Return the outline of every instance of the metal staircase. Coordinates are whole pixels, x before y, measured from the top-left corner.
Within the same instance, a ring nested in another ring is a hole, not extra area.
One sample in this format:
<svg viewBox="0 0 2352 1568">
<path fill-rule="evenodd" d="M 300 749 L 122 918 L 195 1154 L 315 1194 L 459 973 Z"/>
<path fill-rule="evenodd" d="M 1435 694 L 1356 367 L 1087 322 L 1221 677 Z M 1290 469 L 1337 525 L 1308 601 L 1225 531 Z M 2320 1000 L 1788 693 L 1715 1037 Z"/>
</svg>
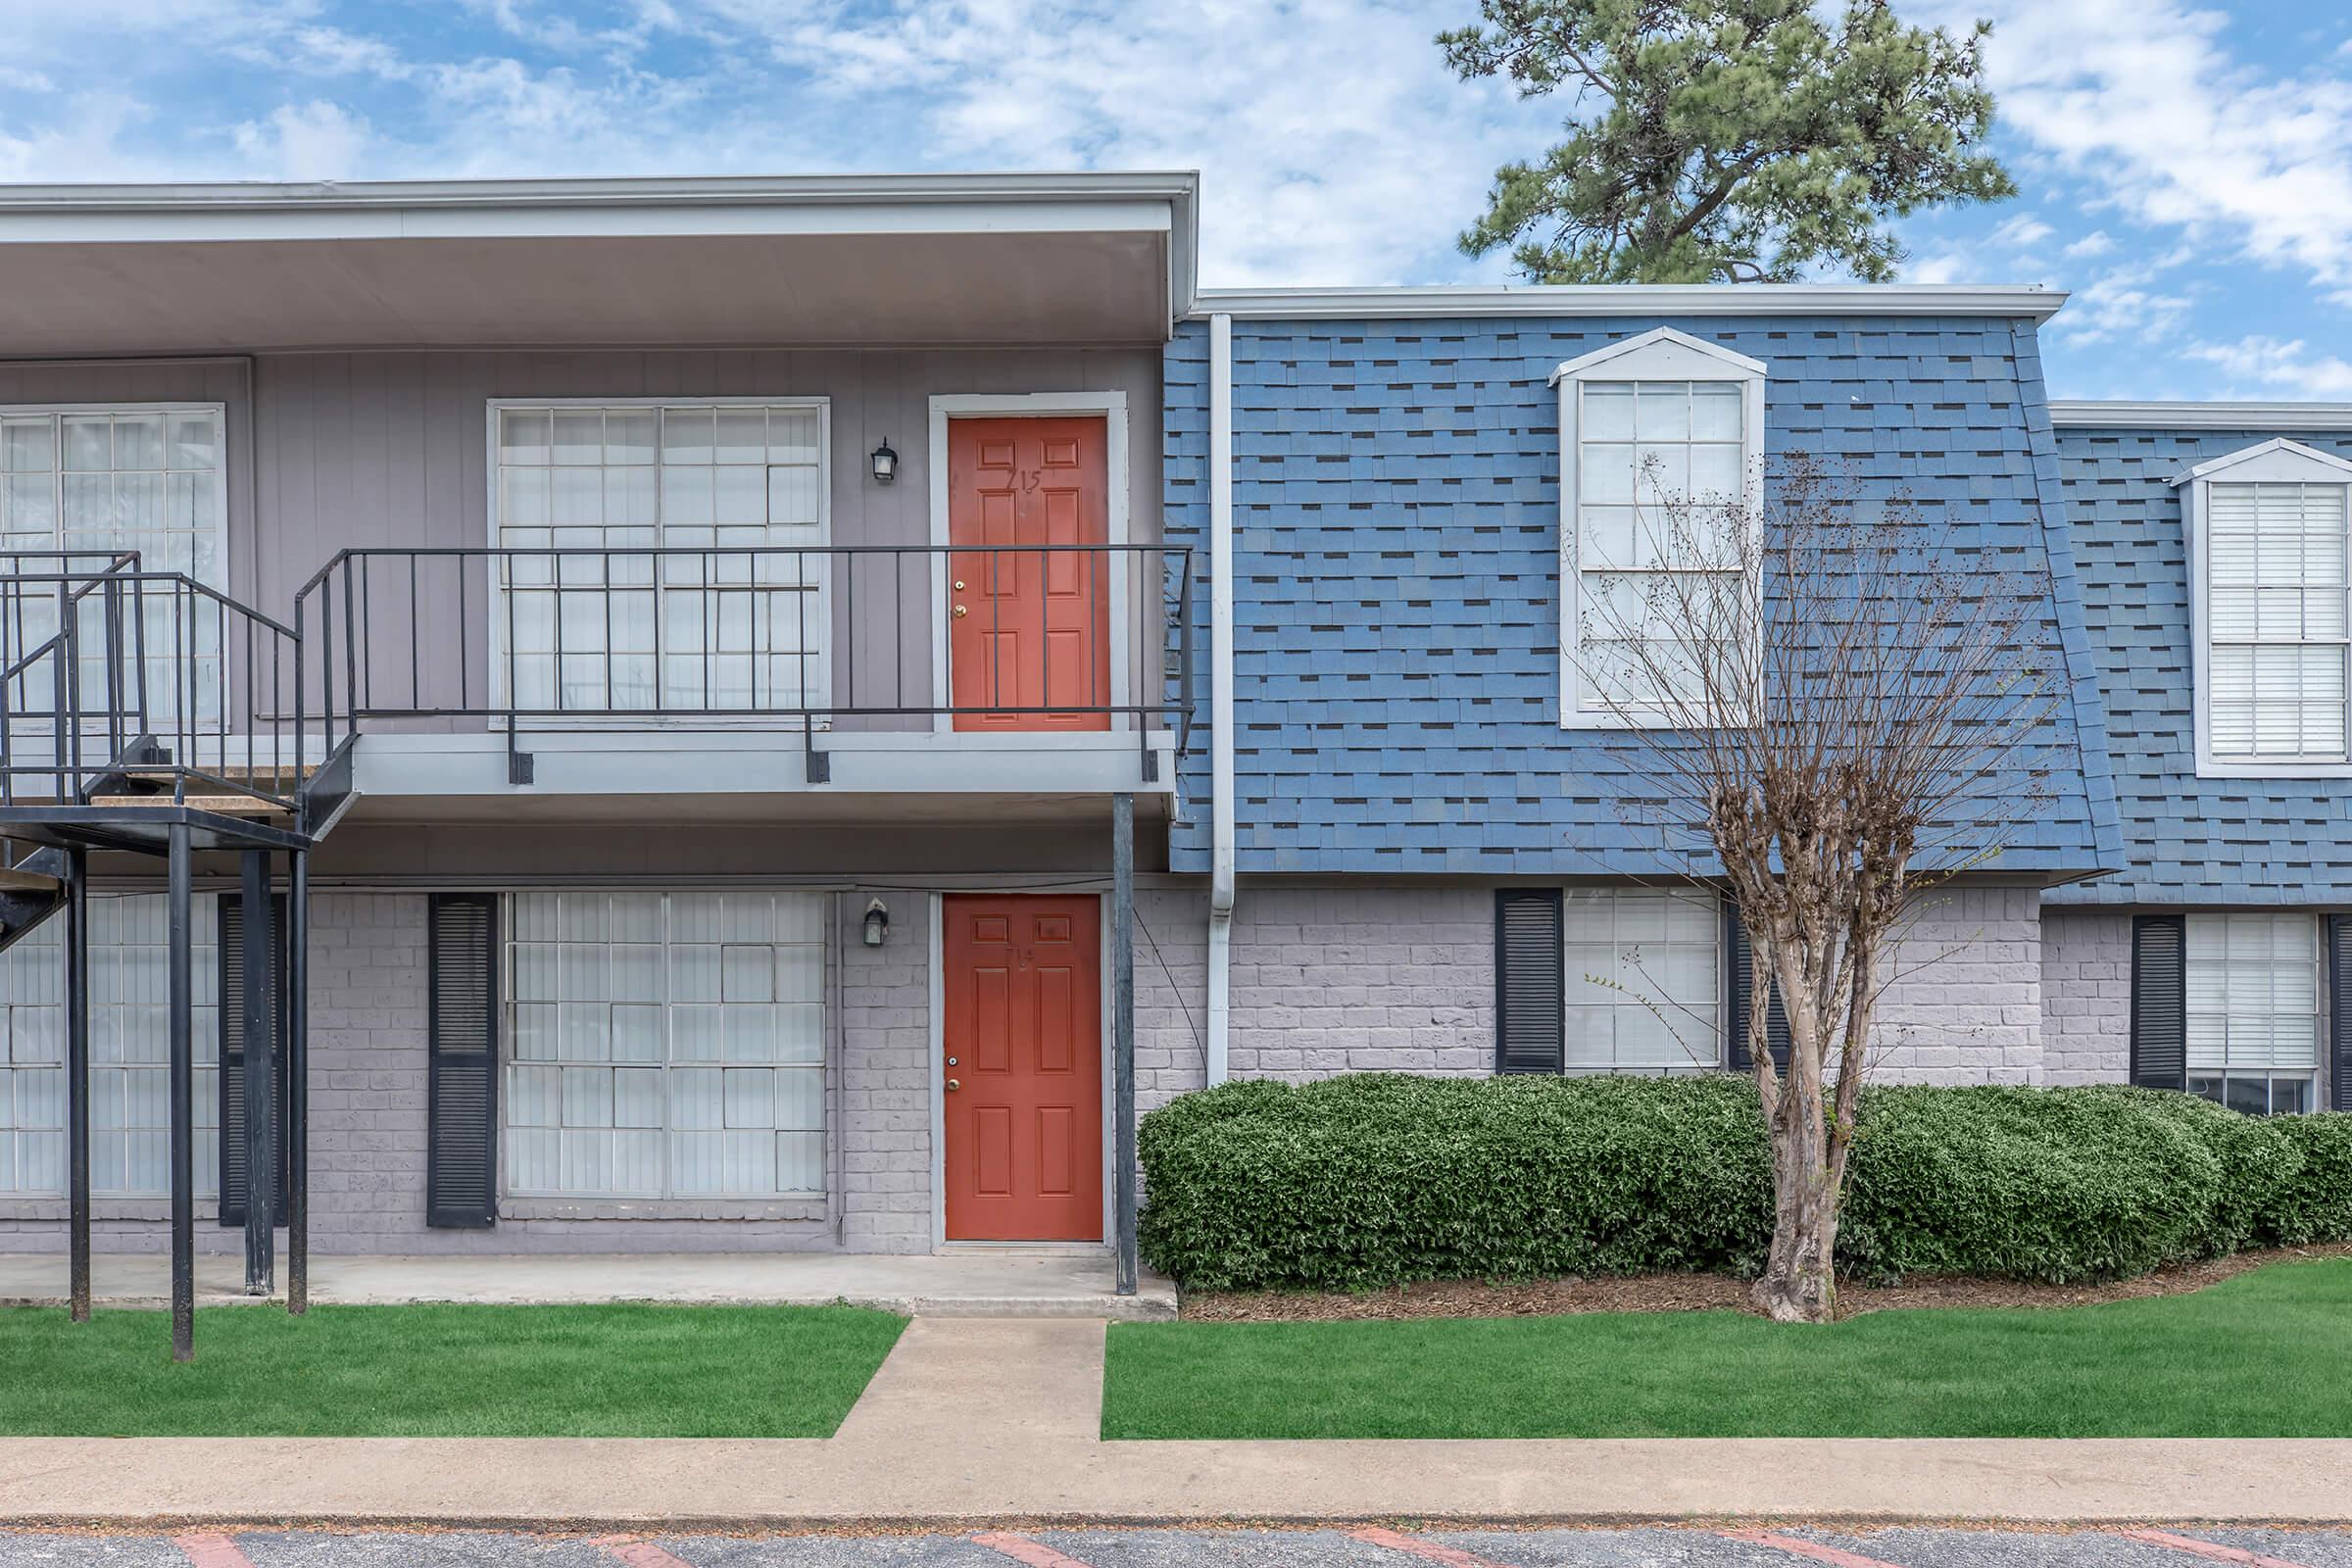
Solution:
<svg viewBox="0 0 2352 1568">
<path fill-rule="evenodd" d="M 288 1309 L 307 1308 L 307 855 L 331 816 L 328 779 L 348 779 L 347 756 L 333 771 L 307 766 L 301 753 L 302 641 L 293 630 L 183 573 L 144 571 L 136 555 L 83 553 L 0 555 L 0 950 L 64 914 L 71 1312 L 85 1321 L 90 1309 L 90 858 L 162 859 L 169 899 L 171 1164 L 173 1358 L 193 1356 L 193 889 L 197 856 L 234 856 L 245 908 L 244 1042 L 246 1170 L 264 1184 L 277 1168 L 273 1018 L 286 1018 Z M 267 1296 L 273 1286 L 272 1194 L 251 1192 L 246 1204 L 247 1292 Z M 285 857 L 286 973 L 272 973 L 273 860 Z"/>
</svg>

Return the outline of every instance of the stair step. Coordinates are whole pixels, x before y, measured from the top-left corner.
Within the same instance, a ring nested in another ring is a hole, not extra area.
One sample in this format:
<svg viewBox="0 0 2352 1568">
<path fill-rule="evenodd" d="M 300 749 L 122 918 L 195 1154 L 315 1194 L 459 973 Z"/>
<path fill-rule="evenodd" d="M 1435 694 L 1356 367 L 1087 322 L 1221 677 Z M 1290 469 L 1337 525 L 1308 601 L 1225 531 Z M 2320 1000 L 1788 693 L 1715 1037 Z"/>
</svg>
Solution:
<svg viewBox="0 0 2352 1568">
<path fill-rule="evenodd" d="M 91 803 L 95 807 L 112 808 L 129 807 L 166 807 L 177 804 L 192 809 L 225 815 L 258 817 L 284 814 L 285 808 L 272 802 L 246 795 L 190 795 L 175 804 L 168 795 L 119 795 L 94 797 Z"/>
<path fill-rule="evenodd" d="M 59 878 L 41 872 L 0 868 L 0 893 L 15 892 L 54 892 L 62 885 Z"/>
<path fill-rule="evenodd" d="M 318 770 L 314 766 L 296 768 L 292 766 L 276 767 L 264 765 L 253 767 L 224 766 L 206 770 L 221 778 L 233 781 L 287 780 L 310 777 Z M 121 776 L 129 781 L 170 788 L 177 782 L 179 775 L 173 771 L 131 768 L 123 771 Z"/>
</svg>

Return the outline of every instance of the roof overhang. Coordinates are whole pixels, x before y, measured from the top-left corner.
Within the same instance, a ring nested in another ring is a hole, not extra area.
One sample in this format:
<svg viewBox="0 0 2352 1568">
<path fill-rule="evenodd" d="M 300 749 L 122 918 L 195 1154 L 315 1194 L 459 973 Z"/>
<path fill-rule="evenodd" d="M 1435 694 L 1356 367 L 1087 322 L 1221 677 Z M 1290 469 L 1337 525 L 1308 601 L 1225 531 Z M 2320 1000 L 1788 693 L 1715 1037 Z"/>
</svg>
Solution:
<svg viewBox="0 0 2352 1568">
<path fill-rule="evenodd" d="M 2247 481 L 2345 483 L 2352 480 L 2352 461 L 2283 438 L 2276 438 L 2208 460 L 2177 474 L 2171 482 L 2179 486 L 2228 473 L 2234 479 Z"/>
<path fill-rule="evenodd" d="M 2054 425 L 2085 428 L 2217 430 L 2253 432 L 2289 430 L 2352 432 L 2352 404 L 2308 402 L 2243 402 L 2054 400 L 2048 408 Z"/>
<path fill-rule="evenodd" d="M 0 358 L 427 346 L 926 346 L 1161 342 L 1196 291 L 1198 175 L 1178 172 L 105 186 L 0 186 Z"/>
<path fill-rule="evenodd" d="M 2065 291 L 2031 287 L 1972 287 L 1932 285 L 1699 284 L 1429 286 L 1312 289 L 1211 289 L 1199 292 L 1193 315 L 1271 318 L 1435 318 L 1464 317 L 1943 317 L 1985 316 L 2044 319 L 2057 312 L 2069 297 Z"/>
</svg>

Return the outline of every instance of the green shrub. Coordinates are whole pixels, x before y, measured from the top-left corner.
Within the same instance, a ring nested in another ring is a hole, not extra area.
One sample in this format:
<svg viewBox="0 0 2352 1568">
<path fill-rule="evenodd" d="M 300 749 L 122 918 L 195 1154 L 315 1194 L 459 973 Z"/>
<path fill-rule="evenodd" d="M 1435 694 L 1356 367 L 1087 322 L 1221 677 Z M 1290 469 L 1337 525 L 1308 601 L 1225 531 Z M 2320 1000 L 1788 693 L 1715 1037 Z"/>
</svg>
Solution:
<svg viewBox="0 0 2352 1568">
<path fill-rule="evenodd" d="M 1913 1273 L 1972 1275 L 2072 1283 L 2137 1275 L 2165 1264 L 2238 1249 L 2252 1236 L 2274 1194 L 2298 1162 L 2290 1145 L 2265 1124 L 2180 1093 L 2104 1088 L 2050 1090 L 1971 1085 L 1963 1088 L 1894 1087 L 1867 1091 L 1839 1248 L 1841 1267 L 1869 1278 L 1894 1278 Z"/>
<path fill-rule="evenodd" d="M 1441 1079 L 1367 1073 L 1298 1086 L 1249 1081 L 1184 1097 L 1144 1118 L 1139 1145 L 1150 1199 L 1141 1223 L 1145 1257 L 1193 1288 L 1363 1288 L 1414 1279 L 1686 1270 L 1753 1273 L 1770 1239 L 1770 1151 L 1752 1086 L 1743 1077 Z M 1875 1279 L 1935 1272 L 2074 1283 L 2121 1277 L 2264 1241 L 2352 1239 L 2352 1116 L 2255 1120 L 2180 1094 L 2115 1088 L 2049 1089 L 1881 1087 L 1865 1092 L 1840 1242 L 1840 1267 Z"/>
<path fill-rule="evenodd" d="M 1154 1266 L 1199 1289 L 1278 1284 L 1348 1289 L 1421 1278 L 1753 1269 L 1771 1221 L 1768 1148 L 1751 1087 L 1731 1077 L 1460 1080 L 1363 1073 L 1309 1084 L 1239 1083 L 1185 1097 L 1144 1118 L 1138 1144 L 1150 1198 L 1142 1222 L 1142 1249 Z"/>
<path fill-rule="evenodd" d="M 2299 1149 L 2303 1163 L 2297 1178 L 2276 1194 L 2261 1228 L 2261 1240 L 2278 1245 L 2352 1242 L 2352 1113 L 2341 1112 L 2275 1118 L 2270 1124 Z"/>
</svg>

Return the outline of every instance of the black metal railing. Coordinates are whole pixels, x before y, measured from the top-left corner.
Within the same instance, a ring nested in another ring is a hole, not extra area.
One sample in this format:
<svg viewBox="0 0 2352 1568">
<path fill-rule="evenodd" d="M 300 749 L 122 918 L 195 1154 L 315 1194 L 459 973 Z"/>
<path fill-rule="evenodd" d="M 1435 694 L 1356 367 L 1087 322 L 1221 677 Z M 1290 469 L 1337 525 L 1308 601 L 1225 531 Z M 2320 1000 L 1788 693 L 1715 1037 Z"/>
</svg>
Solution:
<svg viewBox="0 0 2352 1568">
<path fill-rule="evenodd" d="M 818 731 L 845 721 L 948 720 L 962 730 L 1135 730 L 1150 766 L 1149 732 L 1173 730 L 1180 753 L 1189 737 L 1192 644 L 1190 550 L 1156 545 L 358 549 L 339 553 L 297 592 L 291 618 L 306 664 L 294 696 L 307 756 L 331 757 L 369 720 L 483 719 L 516 732 L 576 722 L 760 723 L 797 730 L 813 751 Z"/>
<path fill-rule="evenodd" d="M 302 776 L 290 711 L 302 665 L 293 629 L 182 573 L 144 571 L 136 553 L 23 552 L 0 556 L 0 804 L 50 803 L 86 806 L 102 790 L 175 804 L 195 795 L 246 797 L 291 810 Z"/>
</svg>

